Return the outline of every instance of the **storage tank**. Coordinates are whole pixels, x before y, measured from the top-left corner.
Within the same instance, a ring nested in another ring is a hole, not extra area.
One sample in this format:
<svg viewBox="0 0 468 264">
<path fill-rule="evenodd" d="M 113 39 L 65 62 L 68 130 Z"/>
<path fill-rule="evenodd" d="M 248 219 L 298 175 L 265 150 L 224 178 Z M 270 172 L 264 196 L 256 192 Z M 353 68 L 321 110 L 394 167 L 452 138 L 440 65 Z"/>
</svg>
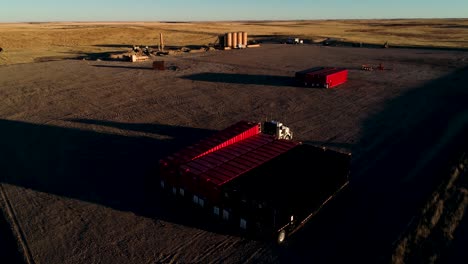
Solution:
<svg viewBox="0 0 468 264">
<path fill-rule="evenodd" d="M 238 44 L 238 46 L 244 46 L 243 41 L 243 32 L 237 32 Z"/>
<path fill-rule="evenodd" d="M 232 48 L 237 48 L 238 42 L 238 36 L 237 32 L 233 32 L 232 35 Z"/>
<path fill-rule="evenodd" d="M 245 48 L 247 46 L 248 42 L 248 36 L 247 32 L 242 32 L 242 37 L 243 41 L 242 42 Z"/>
<path fill-rule="evenodd" d="M 226 47 L 232 47 L 232 33 L 226 33 Z"/>
</svg>

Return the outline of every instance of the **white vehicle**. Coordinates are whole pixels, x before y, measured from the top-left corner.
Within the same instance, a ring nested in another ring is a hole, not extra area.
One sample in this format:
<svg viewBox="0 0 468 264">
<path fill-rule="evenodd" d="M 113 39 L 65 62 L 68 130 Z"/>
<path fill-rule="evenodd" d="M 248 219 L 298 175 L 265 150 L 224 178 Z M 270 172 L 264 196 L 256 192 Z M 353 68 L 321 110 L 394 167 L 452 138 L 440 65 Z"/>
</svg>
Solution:
<svg viewBox="0 0 468 264">
<path fill-rule="evenodd" d="M 288 38 L 286 41 L 287 44 L 303 44 L 303 40 L 299 38 Z"/>
<path fill-rule="evenodd" d="M 283 125 L 283 123 L 277 121 L 271 120 L 273 121 L 267 121 L 263 123 L 262 130 L 263 133 L 273 135 L 278 139 L 281 139 L 290 140 L 293 138 L 293 134 L 289 127 Z"/>
</svg>

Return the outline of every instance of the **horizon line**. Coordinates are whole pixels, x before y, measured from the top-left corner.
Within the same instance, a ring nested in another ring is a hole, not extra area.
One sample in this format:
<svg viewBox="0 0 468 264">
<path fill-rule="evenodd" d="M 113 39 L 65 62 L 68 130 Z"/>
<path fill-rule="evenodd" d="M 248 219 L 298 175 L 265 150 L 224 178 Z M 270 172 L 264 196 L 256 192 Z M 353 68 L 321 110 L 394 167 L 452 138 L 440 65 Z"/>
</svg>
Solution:
<svg viewBox="0 0 468 264">
<path fill-rule="evenodd" d="M 400 18 L 333 18 L 311 19 L 254 19 L 232 20 L 159 20 L 93 20 L 69 20 L 71 21 L 63 20 L 37 21 L 0 21 L 0 24 L 24 23 L 28 24 L 55 23 L 205 23 L 212 22 L 210 23 L 223 22 L 284 22 L 307 21 L 341 21 L 364 20 L 436 20 L 459 19 L 468 19 L 468 17 L 449 17 L 445 18 L 433 17 L 425 17 L 405 18 Z"/>
</svg>

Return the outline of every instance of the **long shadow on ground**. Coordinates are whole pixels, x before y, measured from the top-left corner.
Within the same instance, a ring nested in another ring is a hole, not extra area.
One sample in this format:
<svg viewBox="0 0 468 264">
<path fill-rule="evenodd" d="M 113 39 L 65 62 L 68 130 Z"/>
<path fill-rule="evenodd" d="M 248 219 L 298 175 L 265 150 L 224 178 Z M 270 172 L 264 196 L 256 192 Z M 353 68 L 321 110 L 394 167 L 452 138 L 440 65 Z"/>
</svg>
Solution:
<svg viewBox="0 0 468 264">
<path fill-rule="evenodd" d="M 294 76 L 284 76 L 262 75 L 239 74 L 221 73 L 200 73 L 182 77 L 182 78 L 195 81 L 217 82 L 220 83 L 245 84 L 279 86 L 295 86 L 295 81 Z"/>
<path fill-rule="evenodd" d="M 27 263 L 18 249 L 17 239 L 16 238 L 11 227 L 10 228 L 10 223 L 5 219 L 7 219 L 0 211 L 0 259 L 5 263 Z"/>
<path fill-rule="evenodd" d="M 468 151 L 468 91 L 464 85 L 468 80 L 468 67 L 426 85 L 412 90 L 386 104 L 384 110 L 372 116 L 363 123 L 361 140 L 353 148 L 353 162 L 350 178 L 351 187 L 348 192 L 338 198 L 332 205 L 321 212 L 305 229 L 290 240 L 290 244 L 281 252 L 285 262 L 293 260 L 302 263 L 390 263 L 395 243 L 404 232 L 412 218 L 419 212 L 443 177 L 448 177 L 450 168 L 464 151 Z"/>
<path fill-rule="evenodd" d="M 103 68 L 120 68 L 124 69 L 141 70 L 152 70 L 154 69 L 150 66 L 146 67 L 138 66 L 125 66 L 107 65 L 93 65 L 94 67 Z"/>
<path fill-rule="evenodd" d="M 99 204 L 119 210 L 128 211 L 156 220 L 162 220 L 225 234 L 238 234 L 235 230 L 216 225 L 213 218 L 199 212 L 188 204 L 181 203 L 164 194 L 160 193 L 158 177 L 158 163 L 160 159 L 216 132 L 203 129 L 155 124 L 134 124 L 85 119 L 69 119 L 64 121 L 83 124 L 83 126 L 94 125 L 117 128 L 122 130 L 141 132 L 162 136 L 168 139 L 160 140 L 148 137 L 129 137 L 72 128 L 67 128 L 6 120 L 0 120 L 0 129 L 2 133 L 0 140 L 0 156 L 2 172 L 0 176 L 0 182 L 7 183 L 49 193 Z"/>
<path fill-rule="evenodd" d="M 148 210 L 145 204 L 145 187 L 151 188 L 150 183 L 156 172 L 159 159 L 179 149 L 211 134 L 213 131 L 201 129 L 153 124 L 127 124 L 78 119 L 73 122 L 111 126 L 126 130 L 134 130 L 166 136 L 168 140 L 158 140 L 146 137 L 128 137 L 83 130 L 27 123 L 18 121 L 0 120 L 0 129 L 2 133 L 0 140 L 1 182 L 8 183 L 45 192 L 92 202 L 118 209 L 132 211 L 138 214 L 151 214 L 157 217 L 162 217 L 158 212 L 158 204 L 163 203 L 157 200 L 155 208 Z M 178 221 L 170 216 L 164 218 Z M 157 192 L 156 185 L 153 191 Z"/>
</svg>

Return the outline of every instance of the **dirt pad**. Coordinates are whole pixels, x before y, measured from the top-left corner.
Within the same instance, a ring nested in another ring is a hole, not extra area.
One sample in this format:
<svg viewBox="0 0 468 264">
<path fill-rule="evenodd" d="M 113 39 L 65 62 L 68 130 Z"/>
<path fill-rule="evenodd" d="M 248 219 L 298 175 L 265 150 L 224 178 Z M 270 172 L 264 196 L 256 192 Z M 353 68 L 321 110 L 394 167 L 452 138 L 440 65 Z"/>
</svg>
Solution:
<svg viewBox="0 0 468 264">
<path fill-rule="evenodd" d="M 166 67 L 176 67 L 176 71 L 154 71 L 151 61 L 139 63 L 67 60 L 4 66 L 0 67 L 0 147 L 1 181 L 33 260 L 37 263 L 261 263 L 390 262 L 394 243 L 439 181 L 437 175 L 456 148 L 456 142 L 467 123 L 468 99 L 467 81 L 468 69 L 466 52 L 407 49 L 378 49 L 264 44 L 261 48 L 192 54 L 164 58 Z M 277 119 L 290 126 L 297 140 L 353 153 L 352 188 L 291 239 L 286 247 L 279 248 L 270 243 L 227 233 L 159 195 L 157 187 L 150 185 L 158 159 L 241 119 L 261 121 L 267 118 Z M 349 82 L 332 89 L 296 87 L 293 80 L 294 72 L 317 66 L 349 68 Z M 380 63 L 390 70 L 368 72 L 360 69 L 363 64 L 376 65 Z"/>
</svg>

